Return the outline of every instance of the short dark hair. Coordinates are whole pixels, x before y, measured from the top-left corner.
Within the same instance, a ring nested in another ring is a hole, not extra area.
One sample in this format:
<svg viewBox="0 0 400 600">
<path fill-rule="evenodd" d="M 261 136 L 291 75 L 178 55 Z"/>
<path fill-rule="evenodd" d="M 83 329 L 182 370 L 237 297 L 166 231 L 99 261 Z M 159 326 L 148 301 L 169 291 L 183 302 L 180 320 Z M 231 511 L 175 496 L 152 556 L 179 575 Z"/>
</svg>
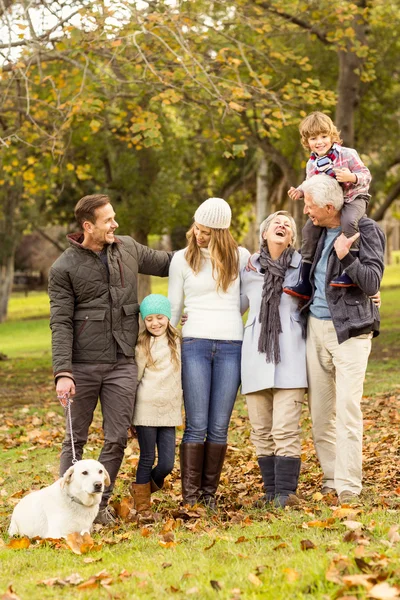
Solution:
<svg viewBox="0 0 400 600">
<path fill-rule="evenodd" d="M 97 209 L 110 203 L 110 200 L 108 196 L 103 194 L 95 194 L 91 195 L 88 195 L 81 198 L 76 205 L 74 212 L 76 220 L 80 227 L 83 228 L 83 223 L 86 221 L 90 221 L 91 223 L 95 223 L 96 219 L 95 213 Z"/>
</svg>

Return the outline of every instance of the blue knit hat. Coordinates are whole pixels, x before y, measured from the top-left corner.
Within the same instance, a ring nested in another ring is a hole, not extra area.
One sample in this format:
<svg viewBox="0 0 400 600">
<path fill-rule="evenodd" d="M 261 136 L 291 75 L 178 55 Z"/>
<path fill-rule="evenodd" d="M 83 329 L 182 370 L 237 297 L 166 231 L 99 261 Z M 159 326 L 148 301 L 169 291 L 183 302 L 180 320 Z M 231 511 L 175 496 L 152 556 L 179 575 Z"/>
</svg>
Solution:
<svg viewBox="0 0 400 600">
<path fill-rule="evenodd" d="M 167 297 L 160 294 L 151 294 L 145 297 L 140 305 L 140 313 L 143 319 L 143 320 L 149 315 L 156 314 L 160 314 L 165 316 L 169 319 L 171 319 L 171 306 L 170 302 Z"/>
</svg>

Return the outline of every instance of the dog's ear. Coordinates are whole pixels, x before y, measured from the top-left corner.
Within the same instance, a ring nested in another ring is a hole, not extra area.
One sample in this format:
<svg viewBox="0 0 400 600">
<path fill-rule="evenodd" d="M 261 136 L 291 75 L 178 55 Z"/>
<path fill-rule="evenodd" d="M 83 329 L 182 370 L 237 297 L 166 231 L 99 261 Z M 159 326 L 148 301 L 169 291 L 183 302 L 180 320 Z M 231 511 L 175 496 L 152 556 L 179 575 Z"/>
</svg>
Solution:
<svg viewBox="0 0 400 600">
<path fill-rule="evenodd" d="M 68 468 L 68 469 L 64 474 L 61 481 L 61 488 L 63 488 L 65 484 L 69 484 L 71 481 L 73 476 L 74 470 L 74 466 L 72 466 Z"/>
<path fill-rule="evenodd" d="M 103 465 L 104 473 L 104 483 L 106 487 L 110 485 L 111 484 L 111 480 L 109 474 Z"/>
</svg>

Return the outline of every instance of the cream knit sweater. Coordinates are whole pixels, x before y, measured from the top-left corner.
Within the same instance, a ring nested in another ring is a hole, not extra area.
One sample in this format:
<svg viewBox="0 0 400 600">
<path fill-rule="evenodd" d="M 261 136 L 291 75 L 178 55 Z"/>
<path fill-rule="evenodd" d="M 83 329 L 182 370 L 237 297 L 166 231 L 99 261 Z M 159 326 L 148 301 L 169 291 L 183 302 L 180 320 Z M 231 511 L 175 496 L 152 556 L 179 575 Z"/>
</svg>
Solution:
<svg viewBox="0 0 400 600">
<path fill-rule="evenodd" d="M 182 424 L 182 402 L 183 396 L 181 378 L 181 368 L 176 366 L 171 357 L 171 353 L 166 334 L 152 338 L 150 348 L 155 365 L 151 366 L 146 364 L 146 358 L 142 348 L 138 345 L 135 352 L 135 358 L 138 368 L 138 384 L 133 421 L 133 425 L 161 427 L 166 426 L 176 426 Z M 180 359 L 180 345 L 178 349 Z"/>
<path fill-rule="evenodd" d="M 213 275 L 209 249 L 200 249 L 203 258 L 199 272 L 195 274 L 189 266 L 185 258 L 186 248 L 175 253 L 170 265 L 168 295 L 172 310 L 171 324 L 175 326 L 179 323 L 182 311 L 187 315 L 187 320 L 182 329 L 182 337 L 188 337 L 218 340 L 243 340 L 243 326 L 240 308 L 240 277 L 233 281 L 226 292 L 217 289 L 215 279 Z M 239 246 L 239 273 L 246 265 L 250 256 L 249 250 Z"/>
</svg>

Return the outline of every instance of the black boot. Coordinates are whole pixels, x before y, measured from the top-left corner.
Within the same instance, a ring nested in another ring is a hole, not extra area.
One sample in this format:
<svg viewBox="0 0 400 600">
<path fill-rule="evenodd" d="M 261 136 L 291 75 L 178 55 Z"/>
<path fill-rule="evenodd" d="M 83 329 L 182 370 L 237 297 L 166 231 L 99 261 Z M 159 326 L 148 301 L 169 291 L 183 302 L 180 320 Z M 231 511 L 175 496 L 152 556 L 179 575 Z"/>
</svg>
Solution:
<svg viewBox="0 0 400 600">
<path fill-rule="evenodd" d="M 301 465 L 301 458 L 288 457 L 282 456 L 275 456 L 275 497 L 274 504 L 278 507 L 284 508 L 288 502 L 290 496 L 295 496 L 297 488 Z"/>
<path fill-rule="evenodd" d="M 330 282 L 330 286 L 334 287 L 343 288 L 353 287 L 357 287 L 353 280 L 349 277 L 345 271 L 343 271 L 341 275 L 335 278 Z M 359 258 L 359 250 L 350 250 L 350 254 L 355 258 Z"/>
<path fill-rule="evenodd" d="M 309 300 L 312 294 L 312 287 L 310 281 L 310 273 L 312 264 L 308 262 L 303 262 L 301 268 L 301 272 L 299 280 L 296 286 L 292 286 L 284 287 L 283 290 L 286 294 L 300 298 L 305 300 Z"/>
<path fill-rule="evenodd" d="M 181 477 L 183 504 L 193 506 L 198 502 L 201 494 L 201 489 L 203 468 L 204 452 L 204 443 L 182 443 L 180 446 L 180 455 Z"/>
<path fill-rule="evenodd" d="M 262 508 L 268 503 L 274 500 L 275 494 L 275 455 L 264 456 L 258 457 L 258 462 L 264 486 L 265 495 L 259 500 L 257 500 L 254 506 L 256 508 Z"/>
<path fill-rule="evenodd" d="M 204 458 L 201 488 L 201 501 L 212 510 L 216 511 L 216 503 L 215 494 L 219 484 L 222 469 L 227 449 L 227 444 L 219 444 L 208 442 L 206 442 L 204 446 Z"/>
</svg>

